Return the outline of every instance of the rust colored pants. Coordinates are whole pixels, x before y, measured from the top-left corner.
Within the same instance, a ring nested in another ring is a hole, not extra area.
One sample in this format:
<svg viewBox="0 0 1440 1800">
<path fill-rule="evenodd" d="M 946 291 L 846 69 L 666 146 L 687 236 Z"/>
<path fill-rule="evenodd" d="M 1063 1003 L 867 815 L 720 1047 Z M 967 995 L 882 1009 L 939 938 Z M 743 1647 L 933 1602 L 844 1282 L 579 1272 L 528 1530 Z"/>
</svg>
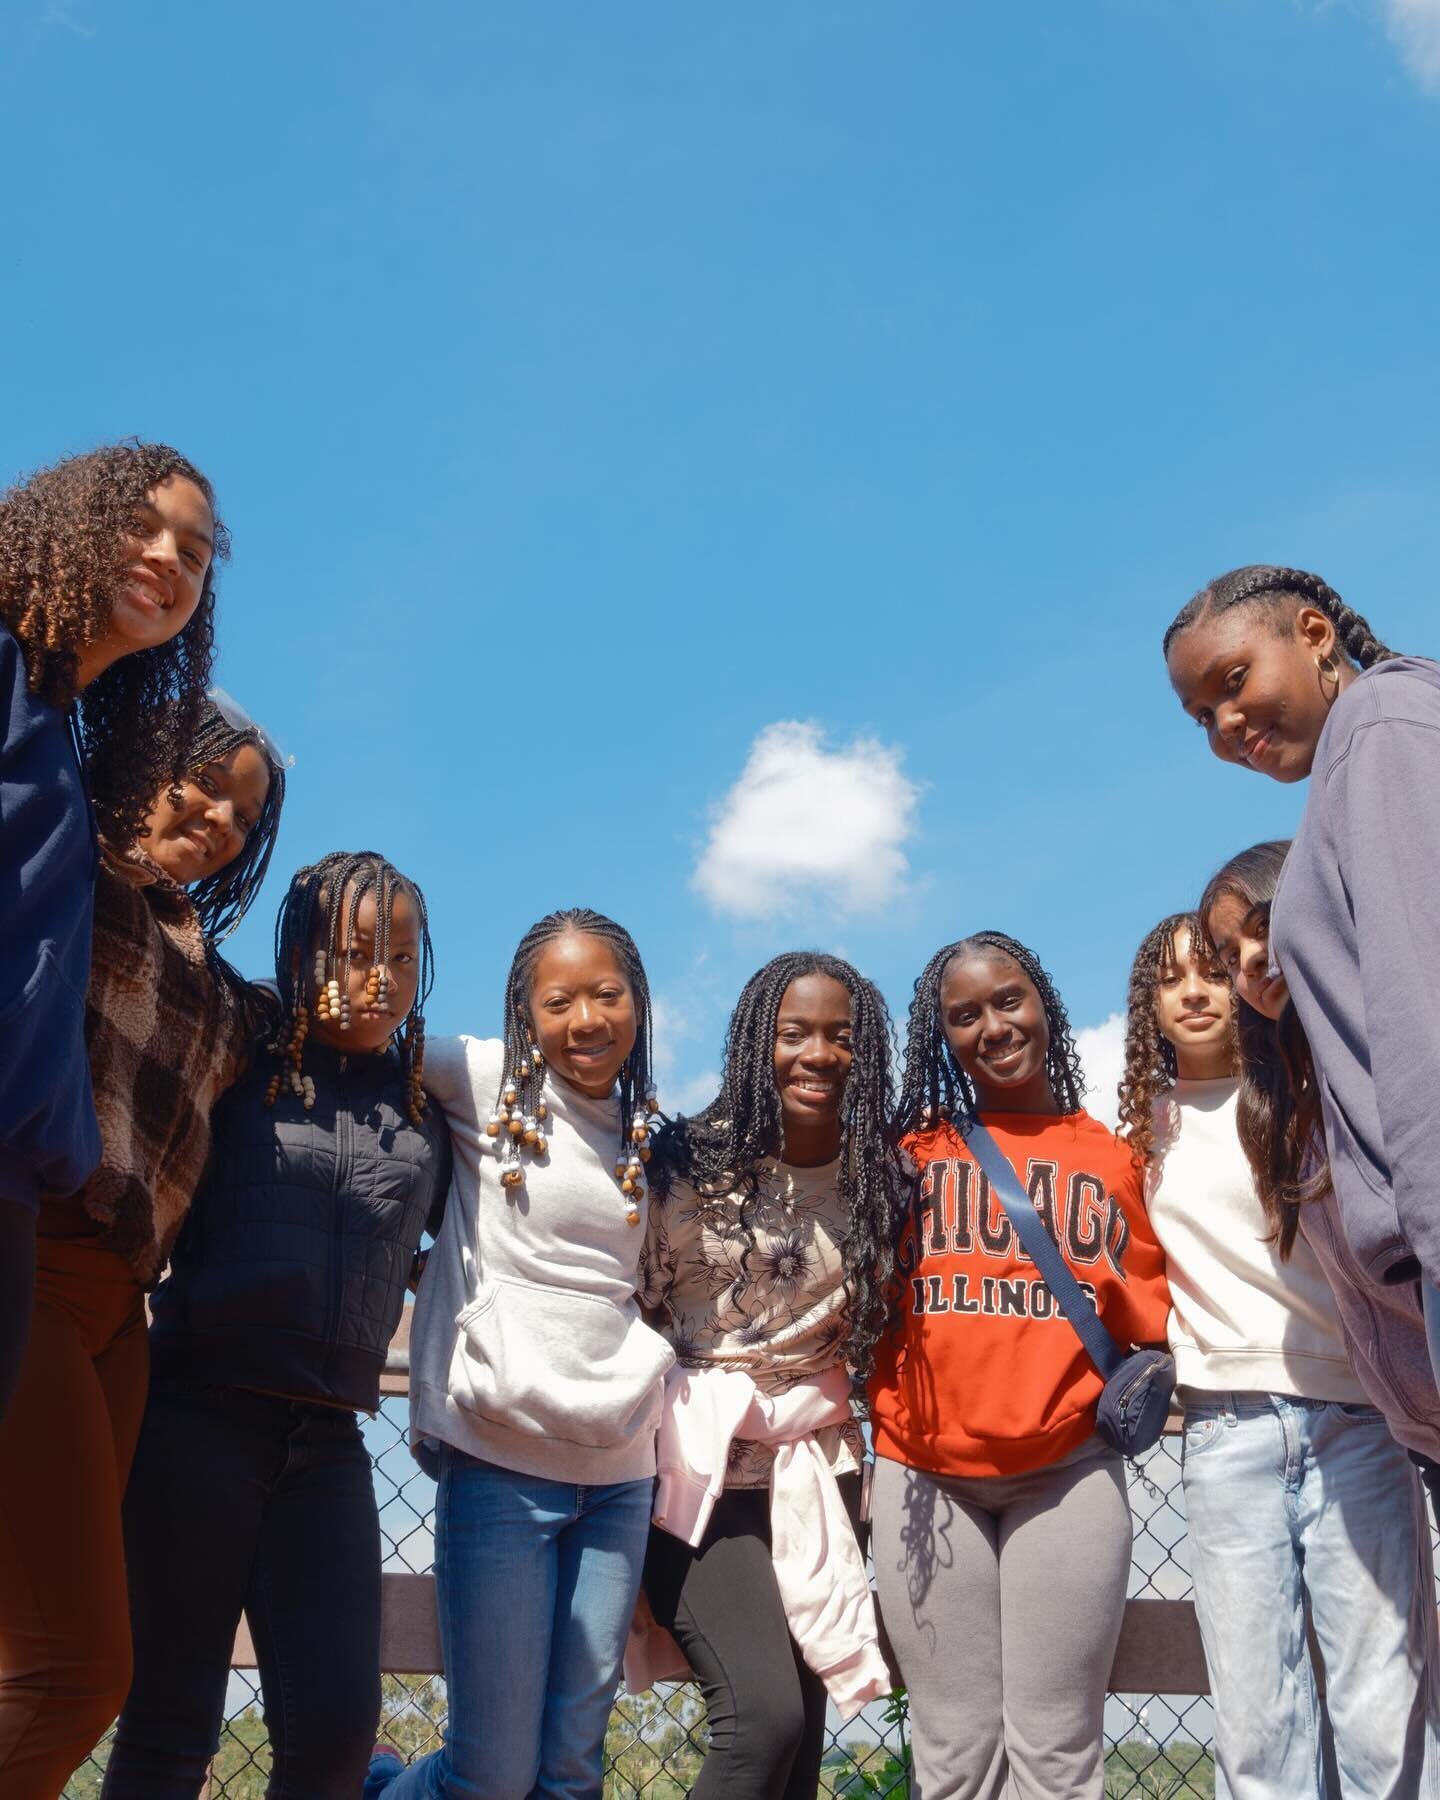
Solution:
<svg viewBox="0 0 1440 1800">
<path fill-rule="evenodd" d="M 142 1292 L 125 1260 L 85 1237 L 47 1237 L 42 1217 L 33 1321 L 20 1379 L 0 1433 L 0 1794 L 7 1800 L 53 1800 L 116 1716 L 131 1679 L 131 1649 L 121 1525 L 121 1502 L 146 1400 L 148 1349 Z"/>
</svg>

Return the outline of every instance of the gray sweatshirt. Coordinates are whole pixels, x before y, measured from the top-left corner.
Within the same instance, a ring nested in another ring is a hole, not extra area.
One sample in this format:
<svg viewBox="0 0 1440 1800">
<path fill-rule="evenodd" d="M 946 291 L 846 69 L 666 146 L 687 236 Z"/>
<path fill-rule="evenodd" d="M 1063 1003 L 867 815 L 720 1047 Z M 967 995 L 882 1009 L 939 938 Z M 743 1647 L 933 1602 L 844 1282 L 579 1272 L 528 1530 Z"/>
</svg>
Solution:
<svg viewBox="0 0 1440 1800">
<path fill-rule="evenodd" d="M 618 1097 L 590 1098 L 551 1071 L 546 1082 L 548 1151 L 541 1159 L 524 1155 L 525 1184 L 507 1191 L 499 1180 L 499 1143 L 484 1131 L 501 1084 L 503 1045 L 461 1036 L 426 1042 L 425 1087 L 443 1110 L 453 1138 L 454 1172 L 443 1225 L 420 1284 L 411 1336 L 411 1440 L 445 1442 L 472 1456 L 532 1476 L 590 1486 L 646 1479 L 655 1473 L 655 1435 L 672 1348 L 641 1319 L 634 1292 L 645 1221 L 631 1227 L 614 1168 L 621 1137 Z"/>
<path fill-rule="evenodd" d="M 1341 1224 L 1365 1277 L 1378 1282 L 1410 1281 L 1419 1271 L 1440 1282 L 1440 665 L 1427 659 L 1397 658 L 1366 671 L 1338 696 L 1319 738 L 1304 817 L 1287 859 L 1271 917 L 1272 946 L 1311 1046 L 1319 1077 L 1325 1130 Z"/>
</svg>

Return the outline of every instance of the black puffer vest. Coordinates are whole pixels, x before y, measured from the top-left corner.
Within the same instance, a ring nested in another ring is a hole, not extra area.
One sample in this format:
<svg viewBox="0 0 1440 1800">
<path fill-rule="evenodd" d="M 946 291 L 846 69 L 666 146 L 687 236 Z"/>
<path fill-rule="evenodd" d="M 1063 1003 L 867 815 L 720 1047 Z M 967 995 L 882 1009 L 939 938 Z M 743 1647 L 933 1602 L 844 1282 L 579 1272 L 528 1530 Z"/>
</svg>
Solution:
<svg viewBox="0 0 1440 1800">
<path fill-rule="evenodd" d="M 207 1172 L 172 1257 L 170 1273 L 152 1297 L 152 1369 L 157 1382 L 247 1388 L 374 1411 L 388 1344 L 399 1320 L 412 1264 L 423 1230 L 437 1228 L 451 1174 L 448 1130 L 433 1104 L 418 1129 L 407 1115 L 405 1078 L 397 1053 L 348 1057 L 313 1043 L 305 1049 L 305 1072 L 315 1079 L 315 1106 L 310 1111 L 284 1086 L 271 1108 L 263 1098 L 275 1065 L 268 1057 L 221 1100 L 212 1114 L 213 1148 Z"/>
</svg>

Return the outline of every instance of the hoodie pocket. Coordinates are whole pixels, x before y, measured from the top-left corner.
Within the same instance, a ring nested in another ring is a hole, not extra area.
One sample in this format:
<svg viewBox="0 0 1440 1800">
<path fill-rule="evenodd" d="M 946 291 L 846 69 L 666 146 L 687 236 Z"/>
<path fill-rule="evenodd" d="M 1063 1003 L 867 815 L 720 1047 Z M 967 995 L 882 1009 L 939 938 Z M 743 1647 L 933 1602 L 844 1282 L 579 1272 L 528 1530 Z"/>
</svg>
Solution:
<svg viewBox="0 0 1440 1800">
<path fill-rule="evenodd" d="M 669 1344 L 642 1321 L 633 1303 L 621 1307 L 608 1300 L 511 1278 L 483 1281 L 475 1299 L 456 1316 L 457 1336 L 450 1372 L 449 1395 L 461 1409 L 522 1435 L 555 1438 L 596 1449 L 614 1448 L 659 1425 L 664 1376 L 676 1358 Z"/>
</svg>

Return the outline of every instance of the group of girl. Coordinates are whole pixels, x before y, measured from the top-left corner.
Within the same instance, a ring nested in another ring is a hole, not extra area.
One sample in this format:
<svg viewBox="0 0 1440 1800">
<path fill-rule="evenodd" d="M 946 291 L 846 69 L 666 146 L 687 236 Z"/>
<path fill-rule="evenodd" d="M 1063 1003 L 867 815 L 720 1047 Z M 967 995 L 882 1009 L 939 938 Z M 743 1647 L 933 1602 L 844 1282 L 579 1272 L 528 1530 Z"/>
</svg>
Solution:
<svg viewBox="0 0 1440 1800">
<path fill-rule="evenodd" d="M 435 973 L 422 890 L 377 852 L 335 853 L 296 873 L 278 914 L 274 982 L 246 983 L 219 949 L 259 890 L 283 804 L 287 765 L 267 733 L 208 683 L 219 523 L 205 477 L 169 449 L 127 444 L 46 470 L 0 500 L 0 700 L 6 929 L 0 948 L 0 1406 L 0 1791 L 51 1800 L 118 1712 L 106 1796 L 197 1796 L 218 1741 L 235 1627 L 249 1617 L 272 1749 L 271 1797 L 597 1797 L 615 1684 L 692 1673 L 708 1707 L 701 1800 L 815 1795 L 829 1704 L 847 1717 L 904 1681 L 919 1799 L 1101 1796 L 1104 1697 L 1123 1615 L 1131 1535 L 1122 1456 L 1096 1422 L 1105 1380 L 982 1166 L 1008 1165 L 1103 1325 L 1123 1346 L 1169 1345 L 1185 1417 L 1184 1483 L 1198 1611 L 1217 1709 L 1217 1791 L 1247 1796 L 1440 1794 L 1440 1671 L 1420 1479 L 1440 1461 L 1440 1410 L 1422 1303 L 1440 1263 L 1426 1186 L 1440 1020 L 1427 924 L 1439 924 L 1440 668 L 1389 654 L 1325 585 L 1297 570 L 1245 569 L 1201 592 L 1166 636 L 1171 682 L 1220 755 L 1290 781 L 1316 775 L 1297 842 L 1248 850 L 1143 941 L 1131 979 L 1121 1137 L 1091 1117 L 1065 1005 L 1032 949 L 989 929 L 942 946 L 916 979 L 898 1091 L 885 1001 L 846 961 L 813 952 L 776 957 L 747 982 L 728 1025 L 720 1092 L 697 1117 L 666 1118 L 651 1082 L 651 1004 L 640 952 L 621 925 L 582 908 L 548 914 L 517 945 L 496 1037 L 425 1041 L 422 1009 Z M 379 1699 L 379 1526 L 358 1414 L 371 1412 L 408 1283 L 418 1288 L 411 1334 L 412 1447 L 437 1481 L 434 1569 L 449 1709 L 443 1748 L 413 1765 L 373 1739 Z M 1323 1658 L 1324 1706 L 1307 1645 L 1307 1617 Z"/>
</svg>

